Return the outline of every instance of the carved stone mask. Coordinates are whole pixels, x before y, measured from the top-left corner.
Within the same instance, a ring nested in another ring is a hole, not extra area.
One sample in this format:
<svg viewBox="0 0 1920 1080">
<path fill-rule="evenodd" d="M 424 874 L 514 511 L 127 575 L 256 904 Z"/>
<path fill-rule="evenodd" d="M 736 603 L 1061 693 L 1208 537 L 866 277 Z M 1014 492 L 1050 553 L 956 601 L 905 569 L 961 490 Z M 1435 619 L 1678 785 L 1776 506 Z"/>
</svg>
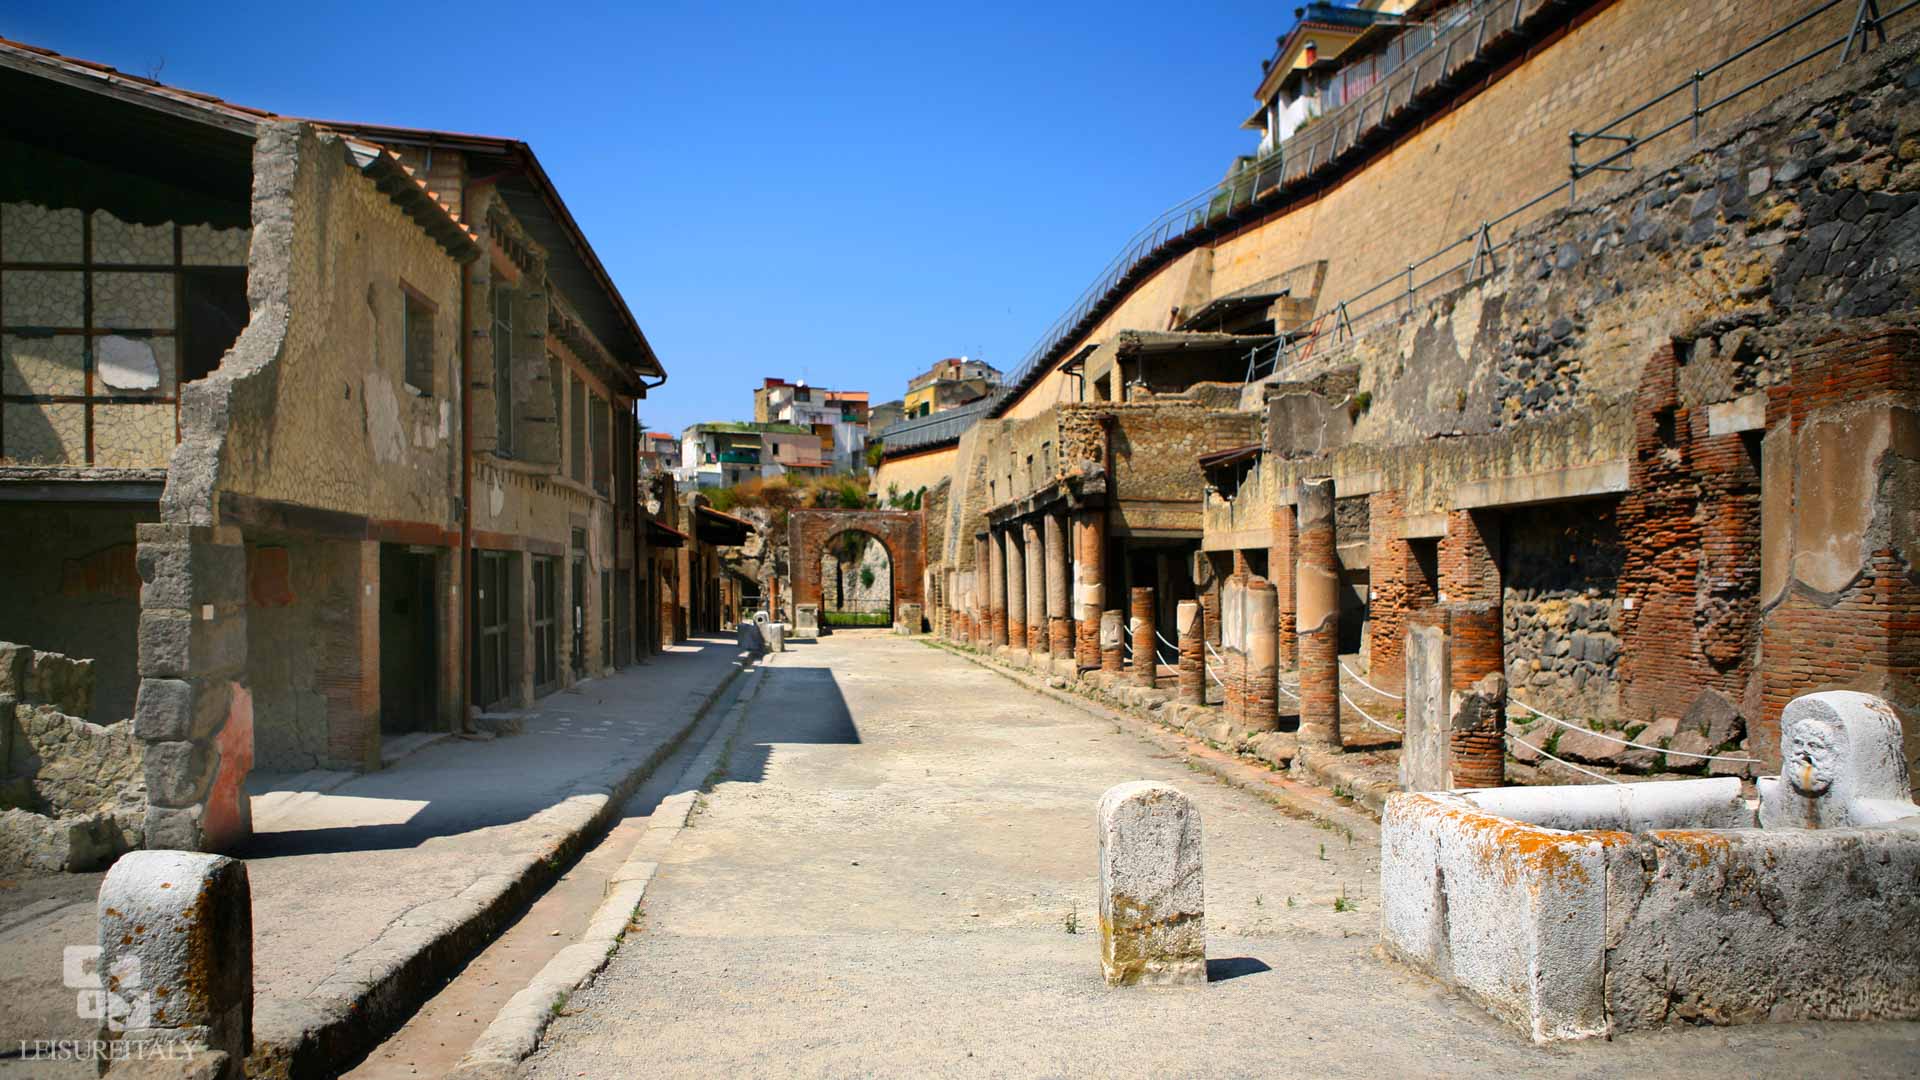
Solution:
<svg viewBox="0 0 1920 1080">
<path fill-rule="evenodd" d="M 1845 733 L 1831 724 L 1821 721 L 1803 721 L 1790 728 L 1788 744 L 1784 749 L 1782 771 L 1783 778 L 1801 795 L 1811 798 L 1823 796 L 1831 789 L 1836 779 Z"/>
</svg>

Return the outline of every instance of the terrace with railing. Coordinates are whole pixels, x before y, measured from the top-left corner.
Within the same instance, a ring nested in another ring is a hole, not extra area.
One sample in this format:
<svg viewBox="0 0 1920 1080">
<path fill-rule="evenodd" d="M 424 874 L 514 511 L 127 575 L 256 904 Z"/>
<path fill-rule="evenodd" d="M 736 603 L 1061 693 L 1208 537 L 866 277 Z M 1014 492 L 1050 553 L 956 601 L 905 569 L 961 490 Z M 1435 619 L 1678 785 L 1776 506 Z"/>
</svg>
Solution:
<svg viewBox="0 0 1920 1080">
<path fill-rule="evenodd" d="M 1411 26 L 1387 71 L 1269 154 L 1250 163 L 1217 185 L 1175 205 L 1137 232 L 1060 317 L 1047 327 L 999 392 L 990 397 L 989 415 L 1025 391 L 1150 275 L 1207 241 L 1258 220 L 1311 190 L 1424 117 L 1468 82 L 1481 77 L 1533 42 L 1533 30 L 1573 5 L 1564 0 L 1482 0 L 1461 9 L 1457 20 Z M 1698 135 L 1703 118 L 1782 76 L 1827 57 L 1837 65 L 1886 40 L 1891 26 L 1920 0 L 1880 8 L 1879 0 L 1825 0 L 1789 22 L 1589 130 L 1569 134 L 1568 179 L 1495 218 L 1476 224 L 1457 239 L 1328 308 L 1328 330 L 1347 337 L 1369 320 L 1410 312 L 1419 295 L 1463 283 L 1495 268 L 1497 258 L 1532 212 L 1560 196 L 1577 202 L 1583 180 L 1595 173 L 1630 172 L 1634 153 L 1663 138 Z M 1729 69 L 1838 7 L 1854 13 L 1847 31 L 1731 88 L 1721 88 Z M 1273 343 L 1267 360 L 1249 356 L 1249 380 L 1279 367 L 1292 343 L 1285 337 Z M 1653 126 L 1643 135 L 1623 130 L 1634 123 Z"/>
</svg>

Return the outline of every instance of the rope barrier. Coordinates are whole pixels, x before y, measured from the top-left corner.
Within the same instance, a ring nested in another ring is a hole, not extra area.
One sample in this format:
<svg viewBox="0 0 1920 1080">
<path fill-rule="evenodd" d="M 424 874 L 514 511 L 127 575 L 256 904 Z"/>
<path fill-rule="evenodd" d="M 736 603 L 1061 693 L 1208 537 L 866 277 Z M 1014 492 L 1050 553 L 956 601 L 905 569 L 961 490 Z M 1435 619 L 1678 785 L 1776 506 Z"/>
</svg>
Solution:
<svg viewBox="0 0 1920 1080">
<path fill-rule="evenodd" d="M 1404 700 L 1404 696 L 1386 691 L 1369 682 L 1355 673 L 1342 662 L 1338 665 L 1342 671 L 1363 685 L 1384 697 L 1397 701 Z"/>
<path fill-rule="evenodd" d="M 1744 757 L 1695 753 L 1666 749 L 1612 736 L 1573 724 L 1545 713 L 1509 695 L 1508 701 L 1535 715 L 1567 729 L 1593 736 L 1609 742 L 1646 750 L 1666 755 L 1701 760 L 1717 760 L 1743 763 L 1760 764 L 1759 759 Z"/>
<path fill-rule="evenodd" d="M 1344 701 L 1367 722 L 1376 727 L 1397 735 L 1403 735 L 1404 732 L 1374 719 L 1362 709 L 1345 693 L 1341 692 L 1340 697 Z"/>
<path fill-rule="evenodd" d="M 1557 757 L 1540 748 L 1527 744 L 1532 749 L 1542 756 L 1578 773 L 1616 785 L 1623 785 L 1622 781 L 1586 769 Z M 1513 740 L 1513 736 L 1509 733 L 1506 738 L 1510 744 Z"/>
</svg>

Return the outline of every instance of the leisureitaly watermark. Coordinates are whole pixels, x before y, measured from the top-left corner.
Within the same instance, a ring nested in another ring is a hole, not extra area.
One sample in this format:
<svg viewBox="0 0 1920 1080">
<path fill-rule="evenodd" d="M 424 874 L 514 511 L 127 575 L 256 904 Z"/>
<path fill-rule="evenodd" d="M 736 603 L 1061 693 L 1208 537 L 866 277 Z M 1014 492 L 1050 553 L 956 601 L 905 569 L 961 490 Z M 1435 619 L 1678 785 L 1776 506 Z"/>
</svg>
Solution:
<svg viewBox="0 0 1920 1080">
<path fill-rule="evenodd" d="M 107 973 L 100 970 L 101 949 L 98 945 L 66 946 L 63 956 L 63 984 L 76 993 L 76 1013 L 81 1019 L 96 1021 L 104 1033 L 139 1031 L 152 1028 L 153 996 L 143 985 L 138 956 L 118 958 Z M 192 1047 L 178 1041 L 92 1039 L 50 1039 L 42 1040 L 19 1040 L 18 1059 L 42 1061 L 123 1061 L 191 1057 Z"/>
</svg>

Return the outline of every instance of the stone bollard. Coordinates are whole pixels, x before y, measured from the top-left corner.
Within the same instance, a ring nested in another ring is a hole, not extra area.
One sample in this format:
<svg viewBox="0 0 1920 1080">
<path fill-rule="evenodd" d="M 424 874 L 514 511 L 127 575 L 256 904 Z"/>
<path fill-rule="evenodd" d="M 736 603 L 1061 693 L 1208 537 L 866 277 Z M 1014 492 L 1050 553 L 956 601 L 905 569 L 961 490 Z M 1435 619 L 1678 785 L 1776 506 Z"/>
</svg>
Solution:
<svg viewBox="0 0 1920 1080">
<path fill-rule="evenodd" d="M 760 655 L 764 650 L 764 641 L 759 623 L 750 620 L 740 622 L 736 627 L 738 649 L 756 656 Z"/>
<path fill-rule="evenodd" d="M 1199 603 L 1195 601 L 1180 601 L 1177 607 L 1176 616 L 1179 649 L 1178 702 L 1191 705 L 1204 705 L 1206 680 L 1204 627 Z"/>
<path fill-rule="evenodd" d="M 1154 622 L 1154 593 L 1150 587 L 1137 587 L 1131 590 L 1131 621 L 1130 626 L 1134 668 L 1134 682 L 1143 687 L 1154 687 L 1157 670 L 1157 647 Z"/>
<path fill-rule="evenodd" d="M 761 628 L 765 639 L 765 651 L 775 653 L 785 652 L 785 625 L 777 621 L 770 621 Z"/>
<path fill-rule="evenodd" d="M 103 1039 L 112 1042 L 114 1059 L 156 1058 L 161 1046 L 226 1055 L 211 1075 L 238 1080 L 250 1049 L 253 1006 L 252 926 L 249 882 L 245 864 L 223 856 L 172 850 L 148 850 L 124 855 L 108 872 L 98 895 L 99 969 L 102 987 L 97 996 Z"/>
<path fill-rule="evenodd" d="M 1124 669 L 1124 637 L 1125 631 L 1123 614 L 1117 610 L 1108 610 L 1101 615 L 1099 641 L 1102 671 L 1114 676 L 1120 676 Z"/>
<path fill-rule="evenodd" d="M 1161 782 L 1137 781 L 1113 786 L 1099 803 L 1100 923 L 1102 969 L 1109 986 L 1140 985 L 1184 986 L 1206 984 L 1202 831 L 1199 812 L 1182 792 Z"/>
</svg>

